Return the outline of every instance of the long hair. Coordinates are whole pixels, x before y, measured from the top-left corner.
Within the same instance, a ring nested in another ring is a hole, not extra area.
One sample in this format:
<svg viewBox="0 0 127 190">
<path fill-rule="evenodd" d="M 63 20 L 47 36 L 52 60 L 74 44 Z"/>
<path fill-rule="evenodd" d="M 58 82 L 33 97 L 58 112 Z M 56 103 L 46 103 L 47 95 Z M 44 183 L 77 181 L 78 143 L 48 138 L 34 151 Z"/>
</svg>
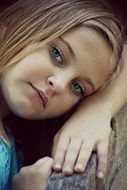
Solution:
<svg viewBox="0 0 127 190">
<path fill-rule="evenodd" d="M 113 12 L 108 5 L 101 0 L 52 0 L 19 0 L 0 14 L 0 25 L 5 25 L 6 31 L 1 43 L 0 56 L 0 75 L 7 69 L 12 66 L 16 64 L 23 58 L 45 44 L 69 30 L 77 27 L 84 26 L 92 29 L 100 33 L 108 43 L 112 50 L 113 54 L 115 58 L 115 66 L 113 72 L 107 81 L 112 78 L 112 76 L 119 72 L 121 65 L 119 62 L 120 55 L 122 50 L 123 42 L 123 37 L 121 24 L 118 19 L 114 16 Z"/>
<path fill-rule="evenodd" d="M 23 0 L 19 0 L 3 12 L 0 16 L 0 22 L 4 24 L 7 28 L 6 34 L 4 39 L 2 45 L 0 53 L 0 73 L 4 71 L 7 67 L 16 63 L 22 59 L 25 56 L 34 51 L 41 46 L 46 43 L 59 36 L 68 30 L 74 27 L 78 27 L 82 25 L 89 27 L 101 33 L 108 42 L 112 49 L 116 59 L 117 64 L 121 53 L 123 41 L 120 22 L 115 18 L 111 10 L 107 4 L 101 1 L 83 0 L 29 0 L 27 1 Z"/>
</svg>

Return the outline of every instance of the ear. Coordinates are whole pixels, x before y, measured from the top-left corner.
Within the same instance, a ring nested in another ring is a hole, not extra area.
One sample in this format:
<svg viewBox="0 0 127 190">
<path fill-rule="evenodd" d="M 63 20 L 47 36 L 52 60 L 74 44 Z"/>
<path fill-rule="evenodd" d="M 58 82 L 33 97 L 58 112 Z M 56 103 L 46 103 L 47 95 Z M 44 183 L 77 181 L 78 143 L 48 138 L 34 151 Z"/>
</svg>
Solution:
<svg viewBox="0 0 127 190">
<path fill-rule="evenodd" d="M 0 42 L 2 42 L 4 38 L 6 31 L 7 31 L 7 27 L 2 23 L 0 23 Z"/>
</svg>

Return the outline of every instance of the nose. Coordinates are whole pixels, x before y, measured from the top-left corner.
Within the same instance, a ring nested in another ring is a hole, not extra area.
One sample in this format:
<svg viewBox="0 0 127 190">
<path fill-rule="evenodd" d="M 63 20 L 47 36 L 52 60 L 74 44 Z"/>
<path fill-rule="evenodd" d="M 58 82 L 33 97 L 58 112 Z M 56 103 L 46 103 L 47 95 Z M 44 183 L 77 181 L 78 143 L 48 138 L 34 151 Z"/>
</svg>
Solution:
<svg viewBox="0 0 127 190">
<path fill-rule="evenodd" d="M 69 85 L 69 79 L 62 76 L 50 76 L 52 77 L 48 77 L 47 81 L 48 85 L 48 88 L 53 92 L 57 94 L 64 92 L 68 87 Z"/>
</svg>

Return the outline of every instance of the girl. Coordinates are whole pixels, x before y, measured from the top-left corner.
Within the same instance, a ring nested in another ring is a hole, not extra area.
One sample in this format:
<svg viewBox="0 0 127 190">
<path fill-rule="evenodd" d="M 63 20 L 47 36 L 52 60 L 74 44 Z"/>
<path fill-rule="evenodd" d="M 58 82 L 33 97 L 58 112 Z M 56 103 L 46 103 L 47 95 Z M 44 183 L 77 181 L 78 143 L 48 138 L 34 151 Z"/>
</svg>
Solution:
<svg viewBox="0 0 127 190">
<path fill-rule="evenodd" d="M 7 166 L 7 170 L 1 164 L 1 189 L 10 189 L 11 181 L 14 174 L 18 172 L 13 142 L 10 136 L 5 131 L 2 121 L 10 111 L 23 118 L 30 119 L 45 119 L 61 115 L 69 110 L 85 97 L 96 93 L 106 87 L 119 72 L 121 65 L 119 61 L 123 44 L 123 38 L 121 30 L 121 26 L 118 20 L 114 16 L 107 5 L 97 1 L 67 0 L 54 0 L 47 1 L 35 0 L 27 1 L 21 0 L 7 9 L 0 15 L 1 29 L 0 73 L 0 82 L 1 92 L 0 96 L 1 104 L 1 158 Z M 51 172 L 52 162 L 52 158 L 42 158 L 33 165 L 23 168 L 14 178 L 13 189 L 44 189 L 47 179 Z M 80 151 L 82 155 L 85 143 L 78 143 L 77 150 L 81 147 Z M 65 172 L 70 173 L 73 171 L 67 166 Z M 75 160 L 76 154 L 72 153 L 72 160 Z M 60 169 L 59 163 L 53 168 Z M 5 160 L 5 150 L 9 160 Z M 75 145 L 76 140 L 69 143 Z M 4 181 L 4 174 L 6 174 L 6 181 Z M 79 154 L 79 160 L 83 158 Z M 14 163 L 11 160 L 12 155 Z M 77 167 L 78 171 L 81 168 Z M 13 170 L 10 175 L 12 168 Z"/>
</svg>

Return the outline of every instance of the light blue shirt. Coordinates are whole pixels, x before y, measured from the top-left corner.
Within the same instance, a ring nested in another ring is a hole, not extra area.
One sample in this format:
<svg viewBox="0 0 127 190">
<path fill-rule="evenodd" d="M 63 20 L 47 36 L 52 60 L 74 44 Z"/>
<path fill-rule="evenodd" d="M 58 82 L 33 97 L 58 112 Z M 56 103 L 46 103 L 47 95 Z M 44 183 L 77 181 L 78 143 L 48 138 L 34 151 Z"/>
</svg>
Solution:
<svg viewBox="0 0 127 190">
<path fill-rule="evenodd" d="M 17 173 L 18 173 L 18 169 L 17 158 L 16 154 L 15 145 L 12 139 L 10 142 L 11 142 L 10 146 L 7 145 L 2 139 L 1 137 L 0 139 L 0 190 L 11 190 L 11 184 L 13 176 Z"/>
</svg>

